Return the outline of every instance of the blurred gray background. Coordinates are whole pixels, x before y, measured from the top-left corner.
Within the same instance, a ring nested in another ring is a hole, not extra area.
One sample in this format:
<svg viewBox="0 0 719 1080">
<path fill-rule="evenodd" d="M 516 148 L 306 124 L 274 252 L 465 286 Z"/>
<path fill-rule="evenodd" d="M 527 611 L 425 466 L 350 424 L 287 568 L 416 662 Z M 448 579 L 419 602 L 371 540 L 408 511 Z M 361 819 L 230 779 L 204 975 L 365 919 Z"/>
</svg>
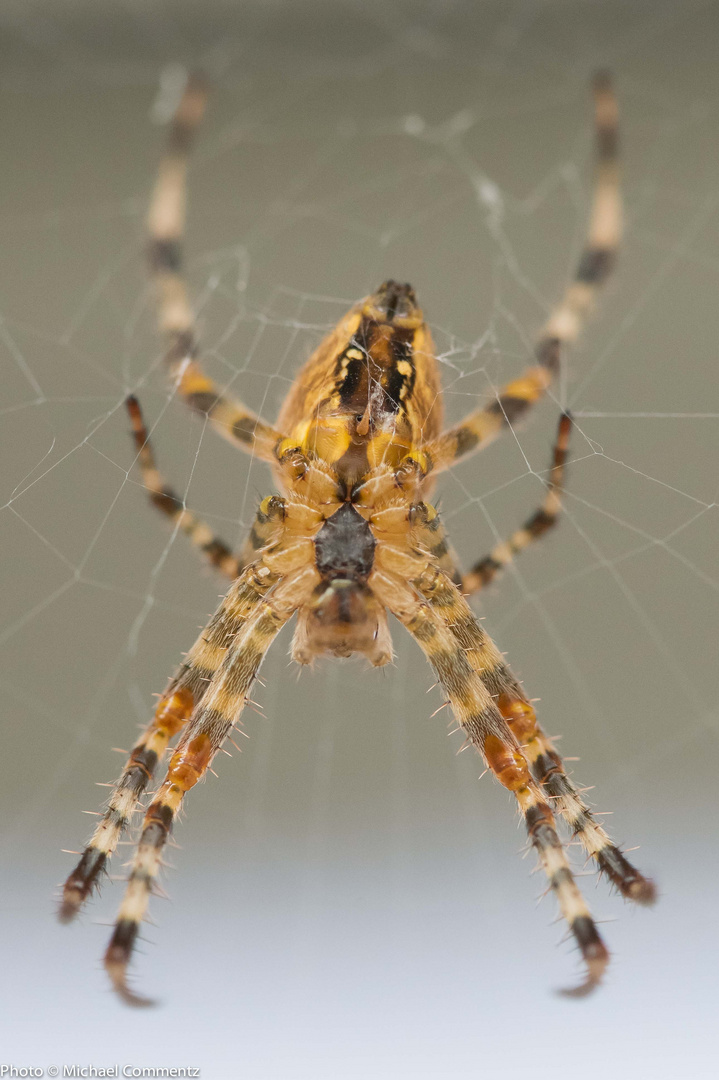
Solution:
<svg viewBox="0 0 719 1080">
<path fill-rule="evenodd" d="M 1 529 L 0 683 L 3 705 L 2 862 L 2 1060 L 17 1065 L 196 1066 L 205 1078 L 526 1077 L 711 1077 L 716 1004 L 717 458 L 719 302 L 719 8 L 710 2 L 402 2 L 0 2 L 2 197 L 0 213 Z M 452 420 L 523 368 L 538 326 L 567 281 L 580 249 L 591 186 L 590 73 L 610 66 L 621 101 L 627 232 L 619 269 L 555 392 L 526 427 L 442 479 L 442 510 L 466 565 L 522 520 L 538 501 L 560 404 L 577 416 L 566 519 L 482 599 L 481 612 L 569 757 L 613 831 L 661 887 L 657 909 L 634 911 L 589 875 L 583 881 L 615 958 L 606 985 L 591 1000 L 566 1002 L 551 992 L 574 978 L 579 964 L 538 875 L 531 878 L 513 803 L 452 736 L 424 658 L 395 625 L 396 666 L 378 674 L 356 662 L 325 664 L 296 678 L 283 634 L 263 668 L 265 719 L 248 710 L 242 756 L 218 761 L 219 776 L 191 794 L 165 883 L 173 903 L 157 900 L 135 968 L 137 988 L 162 1000 L 159 1010 L 129 1013 L 109 993 L 99 963 L 121 888 L 110 883 L 77 926 L 56 925 L 52 897 L 92 825 L 79 811 L 97 809 L 121 762 L 111 747 L 127 747 L 224 587 L 145 502 L 121 401 L 130 388 L 142 397 L 162 468 L 192 506 L 238 544 L 261 496 L 273 490 L 267 472 L 203 430 L 167 393 L 142 257 L 142 222 L 163 136 L 154 107 L 162 72 L 172 63 L 204 66 L 216 86 L 192 169 L 187 266 L 210 369 L 271 419 L 299 366 L 347 306 L 389 276 L 414 283 L 436 336 Z"/>
</svg>

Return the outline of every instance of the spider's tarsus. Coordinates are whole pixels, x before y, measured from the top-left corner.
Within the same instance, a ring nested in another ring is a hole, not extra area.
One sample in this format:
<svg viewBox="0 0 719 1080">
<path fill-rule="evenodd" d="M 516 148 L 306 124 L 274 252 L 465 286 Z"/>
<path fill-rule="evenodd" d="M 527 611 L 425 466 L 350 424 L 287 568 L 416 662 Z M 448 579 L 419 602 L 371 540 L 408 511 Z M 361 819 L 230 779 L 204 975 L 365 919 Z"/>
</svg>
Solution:
<svg viewBox="0 0 719 1080">
<path fill-rule="evenodd" d="M 141 1008 L 153 1007 L 158 1004 L 156 1000 L 144 997 L 133 992 L 127 984 L 127 972 L 129 953 L 125 945 L 121 944 L 111 944 L 105 956 L 104 965 L 112 984 L 113 989 L 124 1003 L 131 1006 Z"/>
<path fill-rule="evenodd" d="M 114 990 L 122 1001 L 128 1005 L 137 1008 L 150 1008 L 155 1007 L 160 1003 L 155 999 L 144 997 L 133 992 L 128 986 L 125 980 L 125 969 L 116 973 L 106 961 L 105 967 L 111 979 Z"/>
<path fill-rule="evenodd" d="M 88 847 L 83 853 L 79 862 L 64 883 L 63 894 L 58 910 L 58 918 L 61 923 L 66 924 L 72 922 L 86 901 L 98 887 L 106 871 L 107 859 L 104 853 L 93 847 Z"/>
<path fill-rule="evenodd" d="M 657 901 L 657 890 L 655 882 L 651 879 L 643 877 L 639 877 L 627 886 L 625 894 L 626 898 L 644 906 L 651 906 Z"/>
<path fill-rule="evenodd" d="M 57 914 L 58 920 L 61 924 L 66 925 L 72 922 L 78 914 L 88 894 L 85 890 L 78 887 L 69 887 L 65 885 L 63 896 L 58 908 Z"/>
<path fill-rule="evenodd" d="M 61 924 L 66 925 L 73 921 L 79 911 L 81 904 L 81 899 L 76 902 L 63 899 L 59 906 L 57 914 L 58 920 Z"/>
<path fill-rule="evenodd" d="M 602 942 L 595 942 L 590 947 L 583 950 L 583 956 L 587 966 L 586 977 L 583 982 L 574 987 L 560 988 L 555 992 L 560 996 L 568 998 L 583 998 L 592 993 L 600 984 L 609 961 L 609 953 Z"/>
</svg>

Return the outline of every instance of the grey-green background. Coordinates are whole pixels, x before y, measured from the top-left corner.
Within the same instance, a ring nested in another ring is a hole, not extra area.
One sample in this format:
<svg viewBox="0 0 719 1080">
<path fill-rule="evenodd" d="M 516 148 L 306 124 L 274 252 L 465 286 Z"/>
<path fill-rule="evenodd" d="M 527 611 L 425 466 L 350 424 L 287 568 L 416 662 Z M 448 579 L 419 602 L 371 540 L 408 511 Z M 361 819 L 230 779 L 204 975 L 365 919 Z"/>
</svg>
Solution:
<svg viewBox="0 0 719 1080">
<path fill-rule="evenodd" d="M 22 1065 L 200 1066 L 204 1078 L 526 1077 L 712 1077 L 716 1012 L 717 354 L 719 347 L 719 8 L 696 2 L 420 2 L 1 2 L 0 191 L 1 534 L 2 840 L 2 1061 Z M 110 883 L 77 926 L 55 924 L 52 895 L 92 823 L 79 812 L 96 809 L 120 762 L 110 747 L 126 747 L 223 587 L 145 503 L 120 403 L 129 388 L 141 393 L 162 466 L 192 506 L 237 543 L 270 482 L 267 472 L 206 432 L 167 395 L 142 260 L 142 220 L 163 133 L 150 116 L 161 73 L 170 62 L 205 66 L 216 86 L 192 170 L 188 265 L 210 368 L 271 418 L 300 363 L 347 305 L 389 276 L 413 281 L 435 330 L 453 419 L 522 368 L 546 309 L 560 293 L 578 255 L 591 187 L 588 76 L 600 65 L 612 68 L 621 100 L 628 230 L 619 269 L 560 384 L 527 427 L 446 476 L 441 485 L 443 511 L 465 563 L 480 555 L 538 502 L 559 403 L 577 414 L 567 514 L 560 530 L 485 595 L 481 612 L 567 754 L 615 833 L 659 881 L 660 904 L 635 912 L 589 876 L 583 880 L 615 958 L 605 987 L 589 1001 L 565 1001 L 551 992 L 577 975 L 577 960 L 527 860 L 511 801 L 447 732 L 447 715 L 420 653 L 395 627 L 396 666 L 377 674 L 359 662 L 324 664 L 296 679 L 283 636 L 263 668 L 265 719 L 248 710 L 243 751 L 191 796 L 165 883 L 173 902 L 158 900 L 135 969 L 138 988 L 161 999 L 160 1009 L 129 1013 L 109 994 L 99 962 L 121 887 Z"/>
</svg>

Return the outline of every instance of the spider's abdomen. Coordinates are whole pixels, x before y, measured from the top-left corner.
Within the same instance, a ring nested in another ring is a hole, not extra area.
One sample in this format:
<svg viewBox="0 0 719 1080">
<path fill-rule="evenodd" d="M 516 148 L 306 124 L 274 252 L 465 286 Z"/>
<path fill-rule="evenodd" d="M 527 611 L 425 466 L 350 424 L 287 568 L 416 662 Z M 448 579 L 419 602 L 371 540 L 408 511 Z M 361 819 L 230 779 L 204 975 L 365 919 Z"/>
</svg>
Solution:
<svg viewBox="0 0 719 1080">
<path fill-rule="evenodd" d="M 278 418 L 278 428 L 295 440 L 304 451 L 329 463 L 344 482 L 351 484 L 373 468 L 383 463 L 395 468 L 415 447 L 439 434 L 441 426 L 440 382 L 432 338 L 411 286 L 387 280 L 375 293 L 351 309 L 313 354 L 290 391 Z"/>
<path fill-rule="evenodd" d="M 377 667 L 391 660 L 391 644 L 384 610 L 374 597 L 366 582 L 374 563 L 375 539 L 368 523 L 350 503 L 343 503 L 319 530 L 314 541 L 316 566 L 321 578 L 309 605 L 300 611 L 293 647 L 293 656 L 299 663 L 310 663 L 316 656 L 326 653 L 338 657 L 347 657 L 355 653 L 363 653 Z"/>
</svg>

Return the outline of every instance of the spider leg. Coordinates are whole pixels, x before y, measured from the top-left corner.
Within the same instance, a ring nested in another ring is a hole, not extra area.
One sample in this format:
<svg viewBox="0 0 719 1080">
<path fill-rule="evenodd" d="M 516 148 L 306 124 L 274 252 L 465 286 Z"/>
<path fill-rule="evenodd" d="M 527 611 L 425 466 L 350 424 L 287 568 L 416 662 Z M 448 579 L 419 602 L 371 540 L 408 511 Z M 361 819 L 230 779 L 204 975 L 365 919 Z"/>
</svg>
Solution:
<svg viewBox="0 0 719 1080">
<path fill-rule="evenodd" d="M 606 280 L 614 264 L 622 230 L 622 216 L 617 149 L 617 105 L 608 74 L 603 72 L 595 76 L 594 87 L 597 160 L 595 189 L 586 245 L 573 280 L 560 303 L 551 313 L 539 335 L 535 349 L 536 364 L 528 369 L 517 379 L 504 386 L 491 404 L 472 413 L 461 422 L 421 448 L 429 460 L 428 465 L 435 472 L 442 471 L 488 443 L 501 432 L 524 418 L 531 406 L 543 396 L 558 372 L 562 350 L 577 339 L 598 289 Z"/>
<path fill-rule="evenodd" d="M 159 702 L 152 720 L 132 750 L 103 815 L 77 865 L 65 882 L 59 914 L 60 922 L 70 922 L 97 886 L 122 835 L 130 821 L 139 799 L 145 791 L 157 765 L 162 759 L 171 740 L 191 714 L 193 703 L 192 694 L 184 687 L 164 695 Z"/>
<path fill-rule="evenodd" d="M 564 767 L 561 757 L 537 721 L 536 713 L 498 649 L 476 620 L 466 601 L 446 574 L 429 567 L 416 583 L 421 593 L 437 610 L 463 649 L 470 665 L 476 671 L 519 744 L 535 779 L 552 798 L 555 810 L 561 813 L 589 856 L 626 898 L 642 904 L 651 904 L 657 895 L 654 884 L 633 866 L 594 817 Z"/>
<path fill-rule="evenodd" d="M 595 862 L 600 872 L 604 873 L 625 898 L 644 905 L 651 905 L 656 900 L 656 888 L 654 882 L 640 873 L 613 842 L 608 834 L 591 812 L 574 782 L 567 774 L 563 762 L 552 741 L 539 725 L 533 707 L 522 697 L 505 694 L 499 697 L 498 706 L 521 745 L 535 777 L 552 798 L 555 811 L 560 812 L 585 851 Z"/>
<path fill-rule="evenodd" d="M 369 578 L 370 588 L 405 626 L 421 647 L 433 668 L 449 700 L 458 723 L 502 785 L 514 794 L 524 821 L 530 843 L 534 848 L 564 917 L 581 951 L 586 968 L 586 977 L 582 984 L 566 993 L 581 995 L 590 992 L 600 981 L 610 958 L 585 901 L 574 879 L 558 834 L 552 810 L 540 786 L 531 775 L 528 763 L 514 735 L 458 638 L 448 626 L 439 599 L 428 602 L 418 597 L 400 575 L 378 569 Z M 488 640 L 467 607 L 467 613 L 484 640 Z"/>
<path fill-rule="evenodd" d="M 412 511 L 412 522 L 415 539 L 428 553 L 440 568 L 465 595 L 472 595 L 494 580 L 519 552 L 540 538 L 556 524 L 561 508 L 569 435 L 572 423 L 568 413 L 561 416 L 553 451 L 552 464 L 545 499 L 540 507 L 508 540 L 497 545 L 490 554 L 477 562 L 468 573 L 462 574 L 457 567 L 457 556 L 450 543 L 435 507 L 425 503 L 416 504 Z"/>
<path fill-rule="evenodd" d="M 552 463 L 545 497 L 541 505 L 508 540 L 495 546 L 489 555 L 478 561 L 461 578 L 461 589 L 467 596 L 478 592 L 497 577 L 513 559 L 519 553 L 550 531 L 557 523 L 561 508 L 565 479 L 565 469 L 571 426 L 571 419 L 569 413 L 563 413 L 560 419 L 552 455 Z"/>
<path fill-rule="evenodd" d="M 243 564 L 227 545 L 214 534 L 208 525 L 187 509 L 183 501 L 165 481 L 157 468 L 152 448 L 137 398 L 130 396 L 125 401 L 131 419 L 138 460 L 142 473 L 143 483 L 150 497 L 152 504 L 181 530 L 212 566 L 220 570 L 232 580 L 241 572 Z"/>
<path fill-rule="evenodd" d="M 192 410 L 207 417 L 214 428 L 233 444 L 265 460 L 275 462 L 274 449 L 282 436 L 239 401 L 225 395 L 205 373 L 197 360 L 199 350 L 185 281 L 182 272 L 182 244 L 185 226 L 188 154 L 205 109 L 207 88 L 204 78 L 196 74 L 190 76 L 171 125 L 166 152 L 161 162 L 147 220 L 149 267 L 158 292 L 159 325 L 167 340 L 166 363 L 181 395 Z"/>
<path fill-rule="evenodd" d="M 458 568 L 458 556 L 452 545 L 436 508 L 430 504 L 421 502 L 414 505 L 410 512 L 413 539 L 421 548 L 455 585 L 460 586 L 462 582 L 462 575 Z"/>
<path fill-rule="evenodd" d="M 208 686 L 224 659 L 233 636 L 239 633 L 277 578 L 270 573 L 258 574 L 258 567 L 250 566 L 235 583 L 213 618 L 197 640 L 158 704 L 152 720 L 134 747 L 116 784 L 104 814 L 77 865 L 66 881 L 59 916 L 62 922 L 70 922 L 97 885 L 141 797 L 145 792 L 171 741 L 203 699 Z"/>
<path fill-rule="evenodd" d="M 165 481 L 157 468 L 151 444 L 143 419 L 139 403 L 133 395 L 125 400 L 132 424 L 138 462 L 141 468 L 144 485 L 154 506 L 174 523 L 189 539 L 213 567 L 217 568 L 231 580 L 235 579 L 249 563 L 255 559 L 258 551 L 270 540 L 282 515 L 282 500 L 275 495 L 265 499 L 258 510 L 255 521 L 239 555 L 234 554 L 227 544 L 214 535 L 210 527 L 185 506 L 184 502 Z"/>
<path fill-rule="evenodd" d="M 196 707 L 168 767 L 167 775 L 145 814 L 141 836 L 104 963 L 116 991 L 129 1004 L 142 1005 L 150 1002 L 136 996 L 127 986 L 127 966 L 161 866 L 162 852 L 186 793 L 204 777 L 213 759 L 242 713 L 249 691 L 271 642 L 299 605 L 307 599 L 320 578 L 313 565 L 307 565 L 280 581 L 242 625 L 210 683 L 201 704 Z M 226 616 L 231 623 L 234 613 L 235 590 L 233 585 L 226 601 Z"/>
</svg>

